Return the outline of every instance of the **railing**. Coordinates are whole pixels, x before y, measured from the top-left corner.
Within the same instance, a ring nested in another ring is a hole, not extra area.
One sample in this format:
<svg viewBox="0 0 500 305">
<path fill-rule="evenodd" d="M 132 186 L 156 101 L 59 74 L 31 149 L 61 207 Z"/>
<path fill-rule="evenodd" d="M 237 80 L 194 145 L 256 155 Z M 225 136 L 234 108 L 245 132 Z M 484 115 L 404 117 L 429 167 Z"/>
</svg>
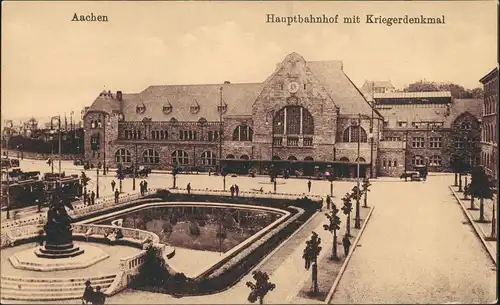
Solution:
<svg viewBox="0 0 500 305">
<path fill-rule="evenodd" d="M 276 146 L 282 146 L 282 137 L 274 137 L 273 140 L 273 145 Z"/>
<path fill-rule="evenodd" d="M 303 146 L 313 146 L 313 139 L 311 138 L 304 138 L 303 141 Z"/>
<path fill-rule="evenodd" d="M 299 139 L 296 137 L 287 137 L 287 146 L 298 146 L 299 142 Z"/>
</svg>

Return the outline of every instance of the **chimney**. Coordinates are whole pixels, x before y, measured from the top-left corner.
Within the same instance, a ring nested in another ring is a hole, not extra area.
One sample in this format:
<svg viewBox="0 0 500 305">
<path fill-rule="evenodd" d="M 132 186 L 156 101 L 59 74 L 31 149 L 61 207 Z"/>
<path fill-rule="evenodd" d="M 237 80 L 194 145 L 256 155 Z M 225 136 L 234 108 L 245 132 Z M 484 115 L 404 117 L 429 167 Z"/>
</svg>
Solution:
<svg viewBox="0 0 500 305">
<path fill-rule="evenodd" d="M 116 98 L 118 101 L 122 101 L 122 91 L 117 91 L 116 96 Z"/>
<path fill-rule="evenodd" d="M 230 81 L 224 81 L 224 84 L 230 84 Z"/>
</svg>

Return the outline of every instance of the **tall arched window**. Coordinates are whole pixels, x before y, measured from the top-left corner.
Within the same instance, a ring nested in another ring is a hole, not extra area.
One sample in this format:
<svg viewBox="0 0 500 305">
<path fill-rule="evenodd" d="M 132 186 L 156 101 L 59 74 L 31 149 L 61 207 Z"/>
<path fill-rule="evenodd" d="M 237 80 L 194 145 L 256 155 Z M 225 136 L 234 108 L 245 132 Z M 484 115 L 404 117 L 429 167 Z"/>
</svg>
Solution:
<svg viewBox="0 0 500 305">
<path fill-rule="evenodd" d="M 421 156 L 417 155 L 412 157 L 412 165 L 424 165 L 424 158 Z"/>
<path fill-rule="evenodd" d="M 216 164 L 216 154 L 210 151 L 206 151 L 202 153 L 201 157 L 202 165 L 207 166 L 215 166 Z"/>
<path fill-rule="evenodd" d="M 351 126 L 346 129 L 343 133 L 343 142 L 358 142 L 358 134 L 360 137 L 360 142 L 364 143 L 367 142 L 367 136 L 366 132 L 362 127 L 358 126 Z"/>
<path fill-rule="evenodd" d="M 240 125 L 236 127 L 233 133 L 233 141 L 252 141 L 253 136 L 253 132 L 252 128 L 247 125 Z"/>
<path fill-rule="evenodd" d="M 92 135 L 90 141 L 91 139 L 91 150 L 96 151 L 100 150 L 100 134 L 98 133 Z"/>
<path fill-rule="evenodd" d="M 274 133 L 277 134 L 296 135 L 303 134 L 310 135 L 314 134 L 314 119 L 310 113 L 306 108 L 299 106 L 286 106 L 277 112 L 274 116 Z"/>
<path fill-rule="evenodd" d="M 118 150 L 115 153 L 115 162 L 118 163 L 130 163 L 131 161 L 131 155 L 129 151 L 123 148 Z"/>
<path fill-rule="evenodd" d="M 189 163 L 188 153 L 185 151 L 181 150 L 177 150 L 172 153 L 172 163 L 174 166 L 179 165 L 188 165 Z"/>
<path fill-rule="evenodd" d="M 159 162 L 159 155 L 157 151 L 152 149 L 148 149 L 143 152 L 143 163 L 148 164 L 158 164 Z"/>
</svg>

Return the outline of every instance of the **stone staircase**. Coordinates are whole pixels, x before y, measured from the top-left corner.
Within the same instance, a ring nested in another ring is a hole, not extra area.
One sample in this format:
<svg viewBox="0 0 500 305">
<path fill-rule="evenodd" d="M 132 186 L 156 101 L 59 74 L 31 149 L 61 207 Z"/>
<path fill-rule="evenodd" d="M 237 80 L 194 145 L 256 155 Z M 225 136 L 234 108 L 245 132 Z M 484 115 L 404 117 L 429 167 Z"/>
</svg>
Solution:
<svg viewBox="0 0 500 305">
<path fill-rule="evenodd" d="M 112 275 L 96 276 L 88 278 L 22 278 L 2 275 L 0 282 L 0 300 L 10 300 L 35 301 L 50 301 L 61 300 L 78 299 L 82 297 L 85 286 L 85 281 L 90 280 L 93 287 L 100 286 L 104 293 L 111 285 L 117 275 Z"/>
</svg>

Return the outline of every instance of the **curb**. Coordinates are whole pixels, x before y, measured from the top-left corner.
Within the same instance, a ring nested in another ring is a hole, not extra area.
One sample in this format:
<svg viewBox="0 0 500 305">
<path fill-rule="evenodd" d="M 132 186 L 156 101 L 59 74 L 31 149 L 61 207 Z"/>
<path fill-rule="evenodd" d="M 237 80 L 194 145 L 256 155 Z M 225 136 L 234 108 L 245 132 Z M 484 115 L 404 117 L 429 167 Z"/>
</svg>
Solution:
<svg viewBox="0 0 500 305">
<path fill-rule="evenodd" d="M 346 268 L 350 259 L 353 254 L 362 235 L 368 222 L 370 219 L 375 206 L 372 206 L 369 213 L 366 218 L 354 242 L 351 246 L 352 247 L 352 251 L 350 251 L 341 268 L 335 280 L 329 293 L 328 294 L 324 303 L 329 304 L 337 287 Z"/>
<path fill-rule="evenodd" d="M 265 263 L 279 250 L 292 238 L 307 225 L 312 221 L 312 219 L 318 215 L 319 211 L 315 213 L 305 222 L 291 234 L 288 238 L 283 241 L 271 252 L 263 259 L 253 268 L 246 274 L 248 274 L 255 270 L 259 268 Z"/>
<path fill-rule="evenodd" d="M 454 190 L 452 186 L 449 186 L 449 188 L 452 192 L 462 209 L 464 214 L 466 214 L 467 217 L 469 221 L 472 225 L 476 234 L 479 238 L 485 249 L 491 258 L 494 264 L 497 265 L 496 256 L 495 254 L 491 252 L 483 235 L 485 235 L 483 230 L 477 225 L 475 221 L 472 217 L 467 211 L 467 209 L 459 198 L 457 194 Z"/>
</svg>

